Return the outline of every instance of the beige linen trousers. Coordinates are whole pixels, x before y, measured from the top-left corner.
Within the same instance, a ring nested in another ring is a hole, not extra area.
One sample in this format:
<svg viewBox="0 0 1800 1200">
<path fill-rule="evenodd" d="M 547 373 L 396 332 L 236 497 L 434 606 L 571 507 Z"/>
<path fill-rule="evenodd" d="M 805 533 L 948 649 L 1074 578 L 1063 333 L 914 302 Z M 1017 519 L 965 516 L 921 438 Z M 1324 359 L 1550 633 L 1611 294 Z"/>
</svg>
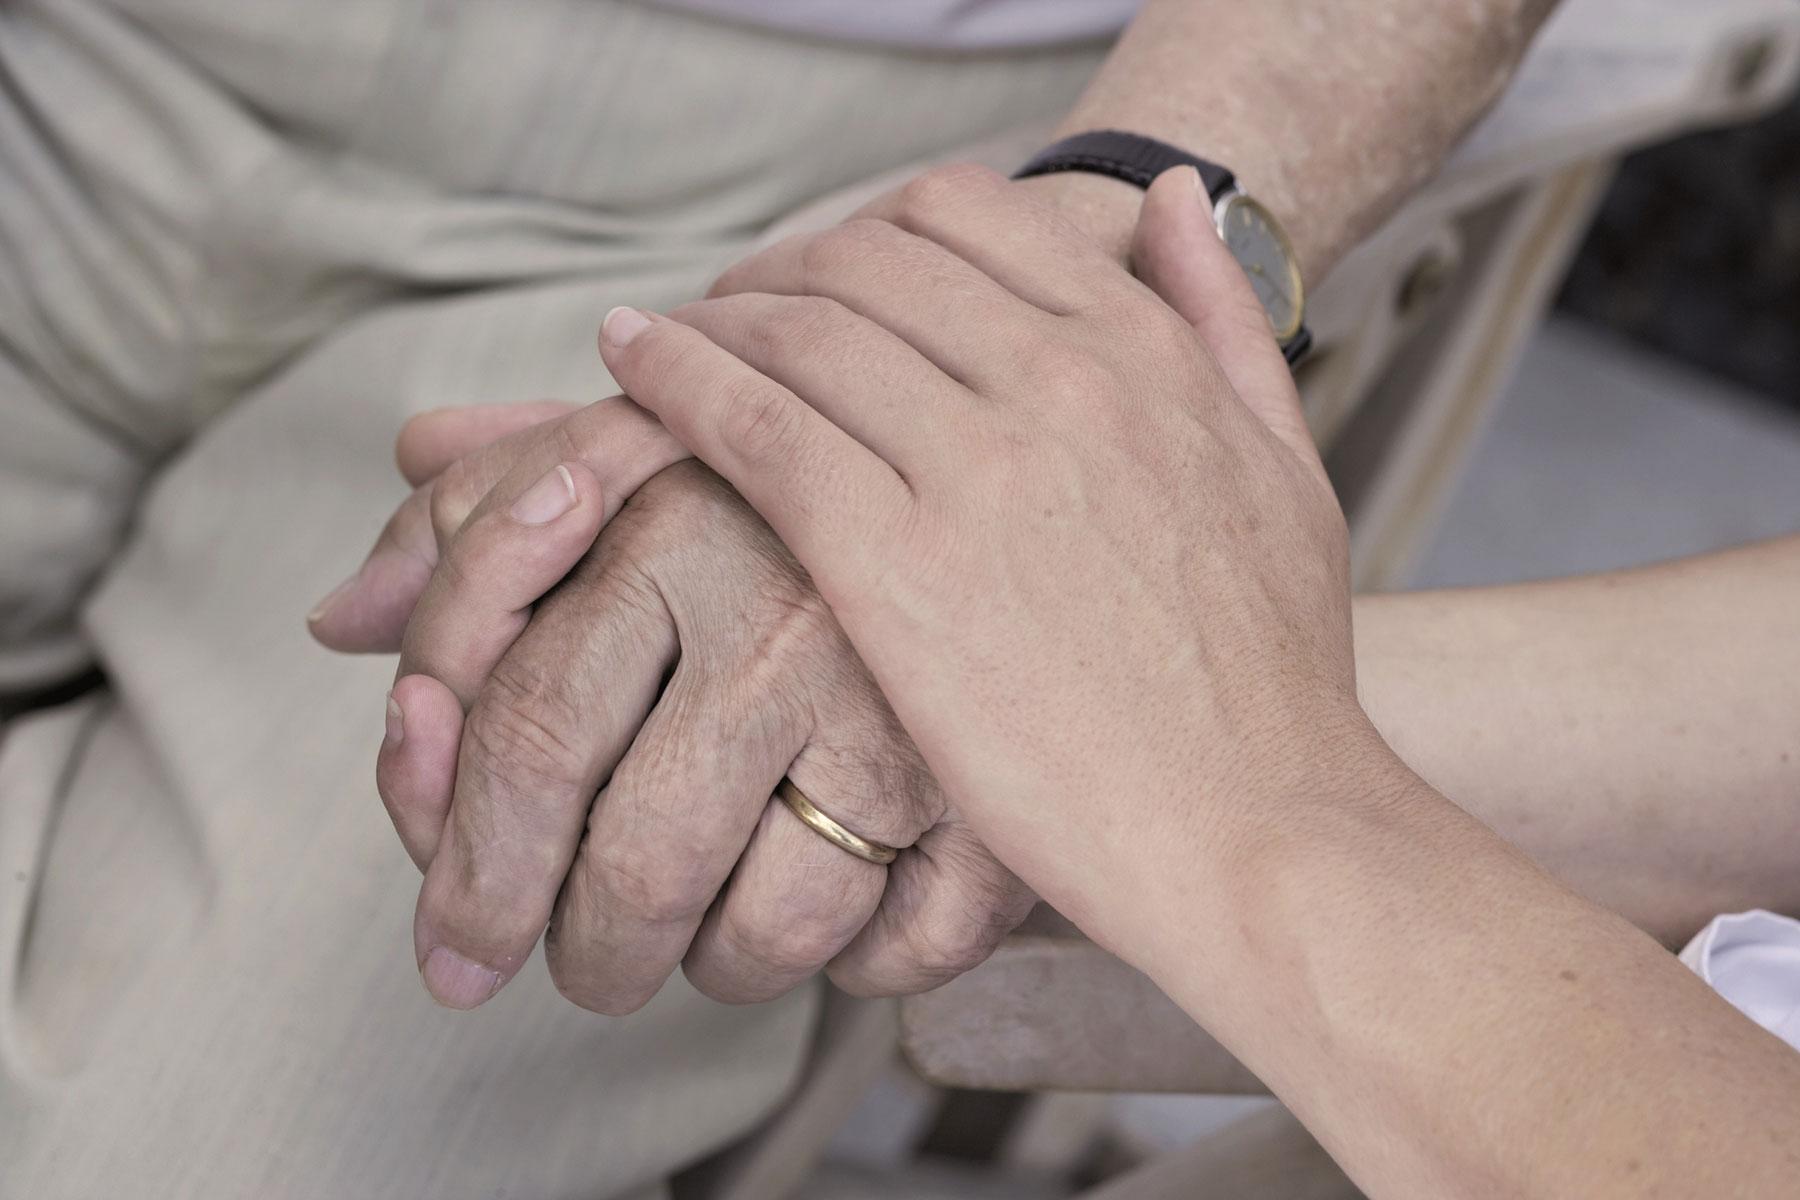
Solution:
<svg viewBox="0 0 1800 1200">
<path fill-rule="evenodd" d="M 404 489 L 391 464 L 392 435 L 408 413 L 440 405 L 608 394 L 593 343 L 599 315 L 615 303 L 666 306 L 691 297 L 783 214 L 871 175 L 1055 112 L 1073 100 L 1103 46 L 953 57 L 810 41 L 607 0 L 0 0 L 0 691 L 27 688 L 97 663 L 105 690 L 13 722 L 0 736 L 0 1198 L 580 1198 L 658 1194 L 669 1171 L 739 1136 L 778 1102 L 805 1058 L 817 1000 L 810 988 L 757 1008 L 714 1006 L 676 979 L 639 1015 L 611 1020 L 569 1006 L 535 965 L 479 1013 L 436 1010 L 416 980 L 408 933 L 418 878 L 390 829 L 371 783 L 391 660 L 337 658 L 309 643 L 302 618 L 309 605 L 355 566 Z"/>
</svg>

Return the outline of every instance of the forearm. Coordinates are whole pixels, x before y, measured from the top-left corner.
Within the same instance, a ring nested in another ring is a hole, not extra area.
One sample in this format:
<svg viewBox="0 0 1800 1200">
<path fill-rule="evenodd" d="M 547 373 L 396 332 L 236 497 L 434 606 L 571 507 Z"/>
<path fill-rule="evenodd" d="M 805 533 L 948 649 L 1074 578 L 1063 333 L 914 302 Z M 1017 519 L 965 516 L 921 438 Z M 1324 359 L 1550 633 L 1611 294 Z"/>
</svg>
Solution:
<svg viewBox="0 0 1800 1200">
<path fill-rule="evenodd" d="M 1165 140 L 1229 167 L 1283 220 L 1309 279 L 1317 279 L 1435 170 L 1448 150 L 1500 92 L 1554 0 L 1486 0 L 1447 7 L 1438 0 L 1369 0 L 1324 4 L 1309 0 L 1149 0 L 1062 125 L 1058 136 L 1098 128 L 1122 128 Z M 1031 182 L 1069 210 L 1083 226 L 1123 255 L 1136 220 L 1137 196 L 1128 186 L 1095 177 L 1053 176 Z"/>
<path fill-rule="evenodd" d="M 1720 912 L 1757 906 L 1800 913 L 1800 604 L 1800 538 L 1790 538 L 1645 569 L 1516 586 L 1361 598 L 1355 611 L 1359 686 L 1366 709 L 1394 749 L 1430 783 L 1576 889 L 1673 945 Z"/>
<path fill-rule="evenodd" d="M 1259 1074 L 1372 1196 L 1786 1195 L 1800 1113 L 1800 1059 L 1735 1012 L 1668 955 L 1620 919 L 1574 896 L 1395 763 L 1342 773 L 1333 788 L 1297 798 L 1267 797 L 1251 829 L 1223 845 L 1199 839 L 1152 849 L 1129 869 L 1134 885 L 1106 898 L 1127 938 L 1126 954 Z"/>
</svg>

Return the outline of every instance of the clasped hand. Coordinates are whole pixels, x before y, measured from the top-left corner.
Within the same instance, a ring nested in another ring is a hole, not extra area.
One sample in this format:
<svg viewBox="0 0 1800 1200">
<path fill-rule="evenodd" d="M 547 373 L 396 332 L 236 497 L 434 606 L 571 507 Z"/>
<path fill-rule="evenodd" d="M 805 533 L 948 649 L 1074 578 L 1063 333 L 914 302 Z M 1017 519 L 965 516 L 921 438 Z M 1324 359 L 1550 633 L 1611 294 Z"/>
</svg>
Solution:
<svg viewBox="0 0 1800 1200">
<path fill-rule="evenodd" d="M 662 316 L 615 310 L 601 350 L 627 395 L 572 412 L 538 406 L 446 413 L 416 421 L 401 441 L 402 468 L 419 484 L 359 573 L 314 623 L 327 645 L 403 651 L 377 782 L 404 843 L 424 871 L 415 946 L 433 995 L 460 1008 L 480 1004 L 519 969 L 541 933 L 558 987 L 583 1006 L 622 1013 L 647 1002 L 678 963 L 700 989 L 729 1002 L 778 996 L 827 963 L 839 984 L 866 994 L 929 988 L 980 960 L 1032 903 L 1031 885 L 1104 940 L 1121 943 L 1102 898 L 1157 845 L 1237 837 L 1289 768 L 1356 728 L 1344 528 L 1261 309 L 1214 233 L 1192 172 L 1170 172 L 1148 194 L 1135 253 L 1141 284 L 1048 207 L 988 172 L 961 167 L 927 175 L 834 230 L 789 239 L 727 271 L 707 299 Z M 846 827 L 907 850 L 885 870 L 833 848 L 768 797 L 785 773 Z"/>
</svg>

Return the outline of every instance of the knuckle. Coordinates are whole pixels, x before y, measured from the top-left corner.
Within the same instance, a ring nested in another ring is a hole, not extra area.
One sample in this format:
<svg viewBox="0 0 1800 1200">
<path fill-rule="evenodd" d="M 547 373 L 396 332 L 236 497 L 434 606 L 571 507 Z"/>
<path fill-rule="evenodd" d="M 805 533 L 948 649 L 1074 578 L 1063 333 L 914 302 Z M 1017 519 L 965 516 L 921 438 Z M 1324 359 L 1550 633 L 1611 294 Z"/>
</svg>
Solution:
<svg viewBox="0 0 1800 1200">
<path fill-rule="evenodd" d="M 681 859 L 652 863 L 635 853 L 620 850 L 616 845 L 590 846 L 585 869 L 596 890 L 614 900 L 618 906 L 651 925 L 673 925 L 697 921 L 711 903 L 716 887 L 696 862 Z"/>
<path fill-rule="evenodd" d="M 436 587 L 441 589 L 440 598 L 432 607 L 433 615 L 440 615 L 443 607 L 480 596 L 480 585 L 488 578 L 480 566 L 478 548 L 467 539 L 453 538 L 442 550 L 435 567 Z M 439 653 L 456 648 L 447 645 L 431 620 L 415 622 L 419 629 L 409 628 L 406 639 L 409 647 L 421 653 L 431 652 Z"/>
<path fill-rule="evenodd" d="M 816 727 L 797 767 L 807 781 L 801 785 L 818 801 L 830 803 L 832 814 L 872 840 L 898 846 L 910 846 L 941 817 L 946 804 L 938 785 L 880 693 L 846 645 L 845 684 L 812 688 L 806 701 Z M 808 678 L 820 672 L 807 670 Z"/>
<path fill-rule="evenodd" d="M 628 524 L 579 566 L 569 582 L 537 608 L 534 620 L 566 630 L 565 654 L 570 696 L 557 698 L 557 708 L 576 730 L 592 726 L 597 701 L 604 698 L 602 687 L 627 681 L 608 677 L 628 647 L 655 655 L 658 671 L 667 672 L 681 656 L 681 627 L 671 603 L 680 597 L 668 589 L 668 561 L 680 548 L 660 544 L 653 525 L 641 521 Z"/>
<path fill-rule="evenodd" d="M 880 707 L 871 728 L 865 752 L 873 795 L 880 797 L 889 806 L 906 814 L 921 827 L 928 827 L 942 816 L 946 806 L 942 790 L 904 729 L 888 707 L 885 698 L 870 683 L 874 704 Z M 921 829 L 908 829 L 905 841 L 916 841 Z"/>
<path fill-rule="evenodd" d="M 809 237 L 800 248 L 799 260 L 807 286 L 811 287 L 820 280 L 864 261 L 873 243 L 894 231 L 883 222 L 860 217 L 843 223 Z"/>
<path fill-rule="evenodd" d="M 643 378 L 647 372 L 667 373 L 671 378 L 690 379 L 704 379 L 712 372 L 703 355 L 703 340 L 688 327 L 675 321 L 655 321 L 630 342 L 629 346 L 619 351 L 635 369 L 633 373 Z"/>
<path fill-rule="evenodd" d="M 955 163 L 933 168 L 915 177 L 902 186 L 898 198 L 898 209 L 904 221 L 925 220 L 945 209 L 960 203 L 970 194 L 984 192 L 992 188 L 1000 179 L 997 173 L 986 167 L 973 163 Z"/>
<path fill-rule="evenodd" d="M 690 553 L 695 546 L 716 542 L 720 530 L 730 528 L 742 504 L 720 479 L 696 460 L 689 459 L 668 468 L 642 485 L 608 526 L 598 546 L 610 576 L 629 573 L 626 568 L 655 572 L 673 558 Z"/>
<path fill-rule="evenodd" d="M 810 974 L 825 964 L 836 951 L 840 940 L 835 931 L 812 923 L 783 921 L 775 923 L 759 923 L 747 928 L 735 927 L 731 936 L 740 953 L 769 971 L 785 978 Z"/>
<path fill-rule="evenodd" d="M 941 982 L 961 975 L 987 959 L 1007 931 L 989 919 L 953 920 L 941 918 L 921 922 L 913 926 L 904 942 L 915 971 L 929 980 Z"/>
<path fill-rule="evenodd" d="M 586 755 L 574 735 L 582 727 L 581 716 L 570 699 L 544 677 L 504 657 L 491 673 L 466 723 L 465 736 L 469 743 L 469 761 L 491 780 L 498 780 L 513 791 L 549 786 L 561 790 L 582 780 Z"/>
<path fill-rule="evenodd" d="M 752 459 L 788 457 L 800 438 L 800 408 L 777 386 L 755 377 L 739 377 L 726 385 L 721 400 L 721 433 L 738 453 Z"/>
<path fill-rule="evenodd" d="M 477 466 L 469 456 L 454 461 L 437 479 L 432 487 L 430 502 L 431 525 L 441 545 L 447 543 L 458 532 L 486 491 Z"/>
<path fill-rule="evenodd" d="M 1025 917 L 1036 900 L 1030 890 L 977 842 L 964 826 L 938 839 L 932 855 L 949 874 L 937 882 L 935 897 L 924 897 L 900 923 L 895 955 L 907 965 L 902 974 L 924 979 L 932 987 L 979 966 Z M 955 903 L 946 903 L 946 893 L 955 895 Z"/>
<path fill-rule="evenodd" d="M 769 575 L 760 582 L 764 593 L 758 598 L 759 618 L 747 632 L 748 638 L 742 657 L 744 678 L 754 695 L 777 694 L 796 679 L 826 690 L 836 672 L 831 668 L 858 661 L 830 609 L 812 586 L 791 576 L 771 561 Z"/>
<path fill-rule="evenodd" d="M 728 493 L 709 470 L 696 460 L 689 459 L 667 468 L 643 484 L 633 496 L 636 520 L 656 523 L 666 534 L 670 528 L 698 531 L 706 528 L 722 507 Z"/>
<path fill-rule="evenodd" d="M 836 301 L 824 297 L 805 296 L 784 298 L 771 304 L 747 324 L 745 331 L 750 361 L 786 362 L 814 357 L 827 350 L 839 339 L 843 309 Z"/>
<path fill-rule="evenodd" d="M 578 461 L 592 461 L 599 446 L 601 431 L 607 423 L 610 407 L 597 403 L 568 417 L 546 424 L 541 433 L 553 459 L 561 462 Z"/>
<path fill-rule="evenodd" d="M 635 457 L 640 447 L 647 449 L 669 436 L 660 422 L 620 394 L 593 402 L 541 427 L 542 436 L 556 458 L 562 461 L 580 461 L 597 468 L 608 461 L 629 460 Z"/>
</svg>

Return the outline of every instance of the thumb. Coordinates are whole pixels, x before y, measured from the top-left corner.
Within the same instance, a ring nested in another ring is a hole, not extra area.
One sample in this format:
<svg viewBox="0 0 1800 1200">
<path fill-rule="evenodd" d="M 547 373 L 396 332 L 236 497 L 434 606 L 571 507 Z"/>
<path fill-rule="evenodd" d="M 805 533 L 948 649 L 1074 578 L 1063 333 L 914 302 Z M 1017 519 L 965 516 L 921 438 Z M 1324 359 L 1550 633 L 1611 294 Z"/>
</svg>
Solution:
<svg viewBox="0 0 1800 1200">
<path fill-rule="evenodd" d="M 1292 374 L 1275 339 L 1268 317 L 1242 269 L 1225 245 L 1214 224 L 1213 205 L 1196 170 L 1185 166 L 1165 171 L 1150 185 L 1134 236 L 1131 254 L 1134 273 L 1194 328 L 1243 403 L 1304 461 L 1317 463 L 1318 454 L 1302 412 Z"/>
</svg>

